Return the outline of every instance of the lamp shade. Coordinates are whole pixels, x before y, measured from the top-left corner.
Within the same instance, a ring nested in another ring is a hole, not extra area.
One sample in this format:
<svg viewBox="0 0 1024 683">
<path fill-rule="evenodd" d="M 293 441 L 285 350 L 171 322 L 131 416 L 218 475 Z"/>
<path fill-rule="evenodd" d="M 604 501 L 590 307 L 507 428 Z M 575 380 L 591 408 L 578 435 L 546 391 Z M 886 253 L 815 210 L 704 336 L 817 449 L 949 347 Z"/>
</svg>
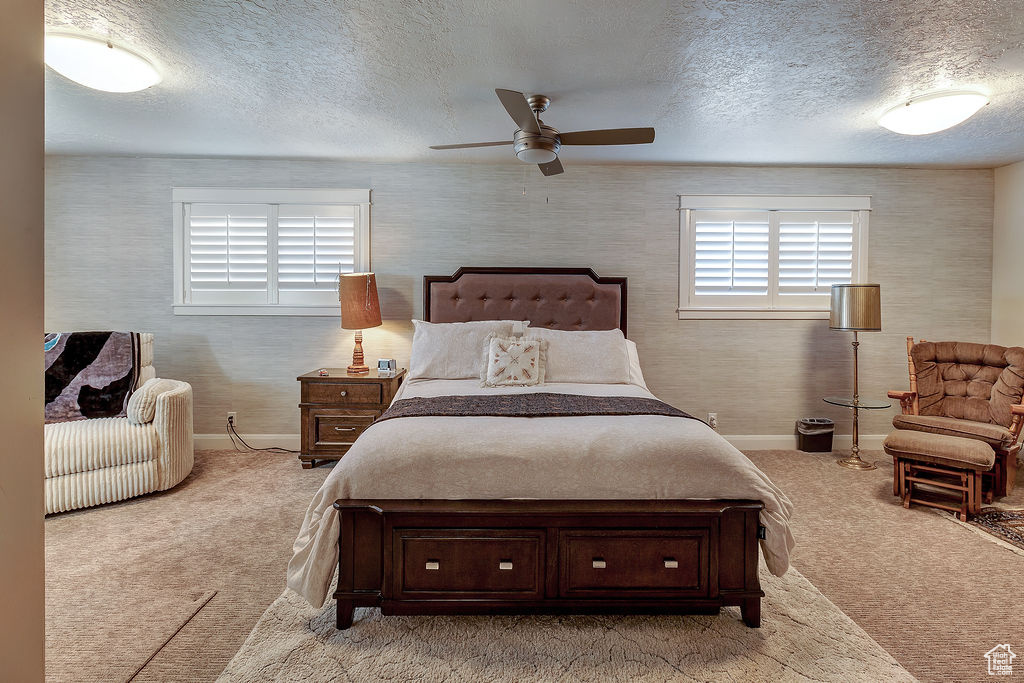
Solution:
<svg viewBox="0 0 1024 683">
<path fill-rule="evenodd" d="M 830 329 L 850 331 L 881 331 L 880 284 L 835 284 L 831 286 Z"/>
<path fill-rule="evenodd" d="M 351 330 L 359 330 L 382 325 L 375 277 L 374 273 L 355 273 L 353 274 L 340 274 L 339 279 L 339 297 L 341 316 L 341 328 Z"/>
</svg>

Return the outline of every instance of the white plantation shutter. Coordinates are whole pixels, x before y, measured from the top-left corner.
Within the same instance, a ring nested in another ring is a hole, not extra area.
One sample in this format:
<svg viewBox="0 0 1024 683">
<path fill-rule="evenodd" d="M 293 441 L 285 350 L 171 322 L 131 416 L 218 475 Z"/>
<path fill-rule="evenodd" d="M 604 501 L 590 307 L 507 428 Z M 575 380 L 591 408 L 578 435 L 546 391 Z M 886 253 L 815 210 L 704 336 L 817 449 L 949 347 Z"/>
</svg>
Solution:
<svg viewBox="0 0 1024 683">
<path fill-rule="evenodd" d="M 188 274 L 193 303 L 229 301 L 235 303 L 267 303 L 269 206 L 263 205 L 239 205 L 191 204 L 187 211 L 188 234 Z"/>
<path fill-rule="evenodd" d="M 778 282 L 780 295 L 828 295 L 832 284 L 847 284 L 853 282 L 854 266 L 854 232 L 857 219 L 854 212 L 842 211 L 822 212 L 779 212 L 779 269 Z"/>
<path fill-rule="evenodd" d="M 278 229 L 278 284 L 282 302 L 291 297 L 291 292 L 326 291 L 330 293 L 330 301 L 335 301 L 339 274 L 355 272 L 358 234 L 356 228 L 358 208 L 350 206 L 293 206 L 279 206 Z"/>
<path fill-rule="evenodd" d="M 869 196 L 792 196 L 680 195 L 680 318 L 818 318 L 828 311 L 831 285 L 864 282 L 867 272 L 867 226 L 870 207 Z"/>
<path fill-rule="evenodd" d="M 369 271 L 369 190 L 311 189 L 176 188 L 172 190 L 174 230 L 174 310 L 176 314 L 228 315 L 337 315 L 338 274 Z"/>
<path fill-rule="evenodd" d="M 827 299 L 832 285 L 844 285 L 852 283 L 856 265 L 854 250 L 857 215 L 851 211 L 778 211 L 778 302 L 784 306 L 827 306 Z"/>
<path fill-rule="evenodd" d="M 706 303 L 723 301 L 728 305 L 747 305 L 758 302 L 766 304 L 769 293 L 770 259 L 770 235 L 769 212 L 695 211 L 693 218 L 694 246 L 694 270 L 692 294 L 697 300 Z"/>
</svg>

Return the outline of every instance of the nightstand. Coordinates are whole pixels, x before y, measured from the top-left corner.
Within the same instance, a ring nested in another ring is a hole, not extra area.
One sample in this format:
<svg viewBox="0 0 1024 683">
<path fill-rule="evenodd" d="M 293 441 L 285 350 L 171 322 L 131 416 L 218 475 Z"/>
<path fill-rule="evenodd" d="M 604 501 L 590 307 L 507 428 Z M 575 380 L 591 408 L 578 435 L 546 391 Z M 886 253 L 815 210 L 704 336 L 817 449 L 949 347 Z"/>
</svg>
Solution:
<svg viewBox="0 0 1024 683">
<path fill-rule="evenodd" d="M 326 375 L 319 375 L 316 370 L 297 377 L 301 385 L 301 453 L 298 457 L 304 468 L 310 468 L 323 461 L 341 459 L 357 438 L 388 407 L 402 383 L 406 370 L 401 368 L 391 376 L 381 376 L 374 368 L 366 375 L 351 375 L 343 368 L 331 368 Z"/>
</svg>

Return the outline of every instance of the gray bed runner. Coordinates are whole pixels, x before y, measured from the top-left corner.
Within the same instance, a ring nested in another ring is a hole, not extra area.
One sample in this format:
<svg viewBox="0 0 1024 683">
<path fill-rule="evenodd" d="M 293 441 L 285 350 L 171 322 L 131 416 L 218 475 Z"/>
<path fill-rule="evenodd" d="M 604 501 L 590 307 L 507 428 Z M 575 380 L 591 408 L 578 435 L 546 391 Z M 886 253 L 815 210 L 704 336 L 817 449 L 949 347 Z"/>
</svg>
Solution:
<svg viewBox="0 0 1024 683">
<path fill-rule="evenodd" d="M 600 415 L 618 416 L 627 415 L 654 415 L 698 419 L 659 400 L 641 397 L 591 396 L 555 393 L 524 393 L 520 394 L 481 395 L 457 395 L 396 400 L 376 421 L 407 417 L 457 417 L 480 416 L 509 417 L 570 417 Z"/>
</svg>

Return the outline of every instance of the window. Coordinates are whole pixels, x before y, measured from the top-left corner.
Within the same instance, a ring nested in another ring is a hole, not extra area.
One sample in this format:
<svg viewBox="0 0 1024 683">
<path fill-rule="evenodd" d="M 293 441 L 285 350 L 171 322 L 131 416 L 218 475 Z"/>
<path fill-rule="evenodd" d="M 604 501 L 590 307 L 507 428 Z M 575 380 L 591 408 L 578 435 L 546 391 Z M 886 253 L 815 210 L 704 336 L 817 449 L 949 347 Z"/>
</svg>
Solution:
<svg viewBox="0 0 1024 683">
<path fill-rule="evenodd" d="M 174 310 L 176 314 L 223 315 L 337 315 L 337 278 L 340 273 L 369 271 L 369 190 L 175 188 L 172 192 L 175 275 Z"/>
<path fill-rule="evenodd" d="M 680 195 L 680 318 L 713 319 L 740 318 L 827 318 L 831 284 L 864 282 L 867 272 L 867 245 L 870 196 L 770 196 Z"/>
</svg>

